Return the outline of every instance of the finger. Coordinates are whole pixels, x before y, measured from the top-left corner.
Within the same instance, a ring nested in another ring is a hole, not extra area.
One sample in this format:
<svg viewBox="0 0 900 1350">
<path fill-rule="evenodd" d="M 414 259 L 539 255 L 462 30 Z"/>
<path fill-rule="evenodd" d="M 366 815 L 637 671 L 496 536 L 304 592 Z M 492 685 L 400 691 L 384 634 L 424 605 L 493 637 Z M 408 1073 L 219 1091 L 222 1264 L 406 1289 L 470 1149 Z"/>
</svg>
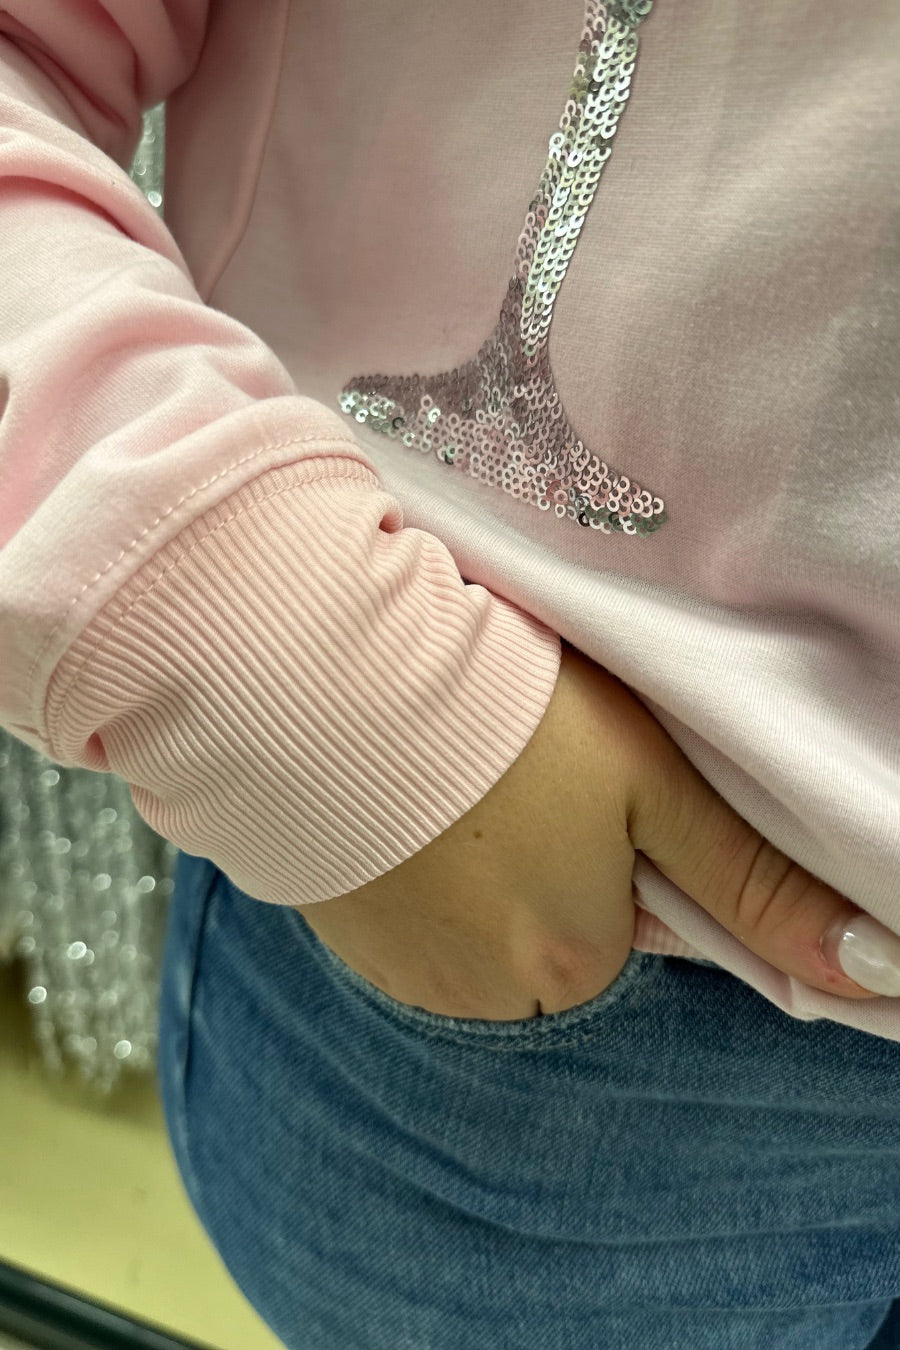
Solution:
<svg viewBox="0 0 900 1350">
<path fill-rule="evenodd" d="M 653 736 L 653 753 L 630 805 L 629 832 L 633 845 L 745 945 L 776 968 L 810 986 L 842 997 L 861 999 L 900 994 L 900 939 L 831 887 L 777 849 L 733 810 L 701 775 L 657 722 L 653 724 L 663 736 Z M 879 938 L 887 944 L 881 954 L 871 944 Z M 892 955 L 899 960 L 895 970 L 890 963 Z"/>
</svg>

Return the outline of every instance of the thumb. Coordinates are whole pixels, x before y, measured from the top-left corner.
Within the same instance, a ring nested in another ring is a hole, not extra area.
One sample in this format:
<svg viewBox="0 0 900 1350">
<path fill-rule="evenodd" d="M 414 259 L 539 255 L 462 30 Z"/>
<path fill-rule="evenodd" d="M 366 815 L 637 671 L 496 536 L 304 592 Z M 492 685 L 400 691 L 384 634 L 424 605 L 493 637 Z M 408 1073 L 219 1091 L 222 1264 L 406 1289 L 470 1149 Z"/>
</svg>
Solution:
<svg viewBox="0 0 900 1350">
<path fill-rule="evenodd" d="M 653 735 L 651 753 L 642 758 L 640 777 L 629 808 L 629 833 L 633 847 L 646 855 L 662 872 L 756 954 L 781 971 L 811 987 L 843 997 L 858 999 L 900 995 L 900 939 L 846 898 L 779 851 L 725 802 L 654 719 L 661 736 Z"/>
</svg>

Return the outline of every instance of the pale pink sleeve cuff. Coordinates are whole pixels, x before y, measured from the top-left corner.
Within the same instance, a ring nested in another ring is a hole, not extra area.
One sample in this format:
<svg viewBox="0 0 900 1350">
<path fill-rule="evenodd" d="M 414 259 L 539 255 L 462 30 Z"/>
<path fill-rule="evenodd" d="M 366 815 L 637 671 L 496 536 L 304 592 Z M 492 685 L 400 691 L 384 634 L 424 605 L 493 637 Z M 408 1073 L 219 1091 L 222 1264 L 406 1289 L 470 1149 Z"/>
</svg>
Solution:
<svg viewBox="0 0 900 1350">
<path fill-rule="evenodd" d="M 129 784 L 137 810 L 154 830 L 189 853 L 210 858 L 244 891 L 262 901 L 299 906 L 342 895 L 385 873 L 418 852 L 479 802 L 521 754 L 540 722 L 555 688 L 560 662 L 560 638 L 536 619 L 477 584 L 465 584 L 446 546 L 421 529 L 404 528 L 397 503 L 362 464 L 323 456 L 266 471 L 209 509 L 171 539 L 122 586 L 65 652 L 50 683 L 46 707 L 50 752 L 58 762 L 117 773 Z"/>
</svg>

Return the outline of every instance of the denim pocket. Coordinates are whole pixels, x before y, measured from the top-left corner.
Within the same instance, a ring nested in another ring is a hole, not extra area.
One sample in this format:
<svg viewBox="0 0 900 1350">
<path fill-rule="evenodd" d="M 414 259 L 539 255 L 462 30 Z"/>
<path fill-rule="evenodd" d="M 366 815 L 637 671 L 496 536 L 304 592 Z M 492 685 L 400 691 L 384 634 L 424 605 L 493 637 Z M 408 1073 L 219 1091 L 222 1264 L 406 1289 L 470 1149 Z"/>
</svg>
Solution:
<svg viewBox="0 0 900 1350">
<path fill-rule="evenodd" d="M 645 990 L 664 957 L 633 950 L 618 976 L 592 999 L 562 1011 L 526 1019 L 505 1021 L 461 1018 L 440 1014 L 398 1001 L 356 971 L 321 940 L 298 912 L 295 917 L 309 943 L 311 952 L 345 988 L 366 1000 L 371 1007 L 425 1035 L 458 1041 L 475 1039 L 484 1045 L 494 1044 L 498 1048 L 516 1048 L 563 1044 L 582 1040 L 595 1029 L 600 1030 L 608 1015 L 623 1002 L 629 1002 Z"/>
</svg>

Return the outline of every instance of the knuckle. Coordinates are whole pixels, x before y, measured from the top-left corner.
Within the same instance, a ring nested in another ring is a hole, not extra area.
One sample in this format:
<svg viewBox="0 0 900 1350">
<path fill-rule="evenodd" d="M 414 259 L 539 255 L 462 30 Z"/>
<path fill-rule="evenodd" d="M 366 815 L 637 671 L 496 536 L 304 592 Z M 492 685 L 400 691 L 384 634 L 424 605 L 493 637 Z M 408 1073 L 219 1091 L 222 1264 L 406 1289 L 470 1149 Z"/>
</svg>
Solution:
<svg viewBox="0 0 900 1350">
<path fill-rule="evenodd" d="M 790 923 L 800 909 L 807 903 L 813 880 L 807 872 L 768 841 L 761 837 L 753 852 L 740 885 L 735 905 L 735 930 L 739 936 L 745 931 L 764 936 L 774 936 L 781 927 Z"/>
</svg>

